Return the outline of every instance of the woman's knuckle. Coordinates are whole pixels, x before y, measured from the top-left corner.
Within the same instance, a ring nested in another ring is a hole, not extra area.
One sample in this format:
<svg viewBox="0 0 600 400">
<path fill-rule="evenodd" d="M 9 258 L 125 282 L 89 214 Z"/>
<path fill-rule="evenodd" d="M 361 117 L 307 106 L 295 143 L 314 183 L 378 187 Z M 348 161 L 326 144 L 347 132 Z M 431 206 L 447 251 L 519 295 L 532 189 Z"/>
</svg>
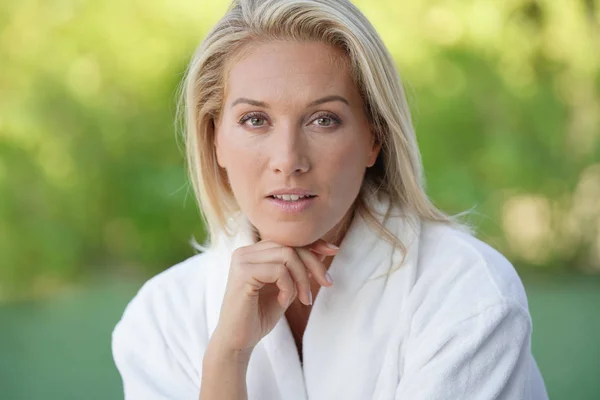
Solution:
<svg viewBox="0 0 600 400">
<path fill-rule="evenodd" d="M 232 260 L 238 260 L 242 258 L 244 254 L 244 250 L 241 248 L 237 248 L 239 249 L 234 250 L 232 254 Z"/>
<path fill-rule="evenodd" d="M 276 273 L 280 276 L 283 276 L 288 274 L 288 270 L 286 266 L 282 264 L 278 264 L 275 268 L 276 269 Z"/>
<path fill-rule="evenodd" d="M 296 254 L 294 249 L 287 247 L 286 247 L 284 248 L 283 249 L 283 255 L 286 260 L 291 260 L 295 259 Z"/>
</svg>

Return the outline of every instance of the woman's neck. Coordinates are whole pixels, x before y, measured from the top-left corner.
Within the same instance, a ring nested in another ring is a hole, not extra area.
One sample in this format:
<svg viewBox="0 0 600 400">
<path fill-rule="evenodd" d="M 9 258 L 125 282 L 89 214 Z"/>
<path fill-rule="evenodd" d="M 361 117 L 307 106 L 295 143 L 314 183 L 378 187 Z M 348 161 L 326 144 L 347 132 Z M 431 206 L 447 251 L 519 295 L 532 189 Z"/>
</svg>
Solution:
<svg viewBox="0 0 600 400">
<path fill-rule="evenodd" d="M 326 242 L 331 243 L 339 247 L 345 236 L 350 226 L 354 216 L 355 212 L 355 207 L 353 206 L 344 216 L 338 224 L 325 235 L 321 238 Z"/>
</svg>

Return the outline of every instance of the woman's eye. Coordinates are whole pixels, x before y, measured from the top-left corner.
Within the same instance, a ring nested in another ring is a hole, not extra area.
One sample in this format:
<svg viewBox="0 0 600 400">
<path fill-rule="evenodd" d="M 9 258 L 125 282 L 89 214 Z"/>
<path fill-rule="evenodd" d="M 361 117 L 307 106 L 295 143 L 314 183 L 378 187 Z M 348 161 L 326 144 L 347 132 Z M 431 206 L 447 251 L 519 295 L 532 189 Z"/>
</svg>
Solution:
<svg viewBox="0 0 600 400">
<path fill-rule="evenodd" d="M 259 115 L 249 114 L 245 116 L 238 122 L 243 125 L 248 125 L 252 127 L 261 127 L 265 125 L 265 118 Z"/>
<path fill-rule="evenodd" d="M 253 117 L 249 119 L 251 125 L 254 126 L 262 126 L 264 122 L 265 121 L 261 118 Z"/>
<path fill-rule="evenodd" d="M 321 117 L 316 120 L 318 124 L 318 125 L 325 126 L 329 126 L 333 124 L 333 122 L 331 118 L 325 117 Z"/>
<path fill-rule="evenodd" d="M 325 127 L 329 127 L 340 124 L 341 121 L 336 116 L 327 114 L 322 114 L 324 115 L 320 115 L 314 120 L 318 126 Z"/>
</svg>

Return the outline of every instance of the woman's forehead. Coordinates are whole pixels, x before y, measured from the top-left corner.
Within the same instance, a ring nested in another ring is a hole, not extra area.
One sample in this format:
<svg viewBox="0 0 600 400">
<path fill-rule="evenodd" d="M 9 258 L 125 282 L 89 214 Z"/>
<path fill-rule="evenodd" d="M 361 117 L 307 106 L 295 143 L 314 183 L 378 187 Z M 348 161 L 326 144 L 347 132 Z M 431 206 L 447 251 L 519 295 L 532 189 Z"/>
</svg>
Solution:
<svg viewBox="0 0 600 400">
<path fill-rule="evenodd" d="M 291 42 L 275 41 L 254 45 L 244 51 L 244 55 L 232 64 L 226 78 L 227 98 L 235 98 L 240 96 L 247 97 L 270 97 L 273 101 L 291 96 L 296 98 L 321 96 L 325 94 L 335 94 L 350 98 L 358 93 L 351 77 L 350 70 L 341 50 L 332 47 L 318 42 Z"/>
</svg>

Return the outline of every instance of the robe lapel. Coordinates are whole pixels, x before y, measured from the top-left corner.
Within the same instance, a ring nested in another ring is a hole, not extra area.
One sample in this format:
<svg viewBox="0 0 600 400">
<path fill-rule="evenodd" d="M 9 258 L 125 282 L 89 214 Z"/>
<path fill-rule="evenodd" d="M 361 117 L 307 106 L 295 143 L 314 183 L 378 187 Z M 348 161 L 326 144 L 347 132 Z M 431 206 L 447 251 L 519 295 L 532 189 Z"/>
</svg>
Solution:
<svg viewBox="0 0 600 400">
<path fill-rule="evenodd" d="M 293 336 L 286 318 L 282 317 L 271 332 L 262 339 L 260 344 L 262 345 L 267 353 L 272 366 L 279 392 L 278 396 L 274 396 L 273 400 L 277 399 L 286 400 L 307 400 L 304 378 L 302 368 Z"/>
<path fill-rule="evenodd" d="M 400 267 L 404 253 L 382 239 L 361 216 L 357 215 L 345 237 L 329 270 L 335 284 L 329 288 L 321 288 L 315 300 L 303 339 L 304 377 L 308 397 L 312 400 L 340 398 L 347 399 L 372 399 L 378 379 L 391 379 L 379 376 L 382 365 L 386 362 L 386 350 L 390 343 L 390 335 L 398 329 L 399 321 L 392 316 L 398 315 L 407 291 L 401 290 L 411 268 L 403 268 L 386 277 L 386 273 L 392 268 Z M 409 248 L 403 266 L 415 263 L 417 258 L 419 225 L 414 219 L 409 223 L 409 217 L 396 216 L 384 221 L 383 217 L 378 219 Z M 387 202 L 374 202 L 375 209 L 385 215 Z"/>
</svg>

